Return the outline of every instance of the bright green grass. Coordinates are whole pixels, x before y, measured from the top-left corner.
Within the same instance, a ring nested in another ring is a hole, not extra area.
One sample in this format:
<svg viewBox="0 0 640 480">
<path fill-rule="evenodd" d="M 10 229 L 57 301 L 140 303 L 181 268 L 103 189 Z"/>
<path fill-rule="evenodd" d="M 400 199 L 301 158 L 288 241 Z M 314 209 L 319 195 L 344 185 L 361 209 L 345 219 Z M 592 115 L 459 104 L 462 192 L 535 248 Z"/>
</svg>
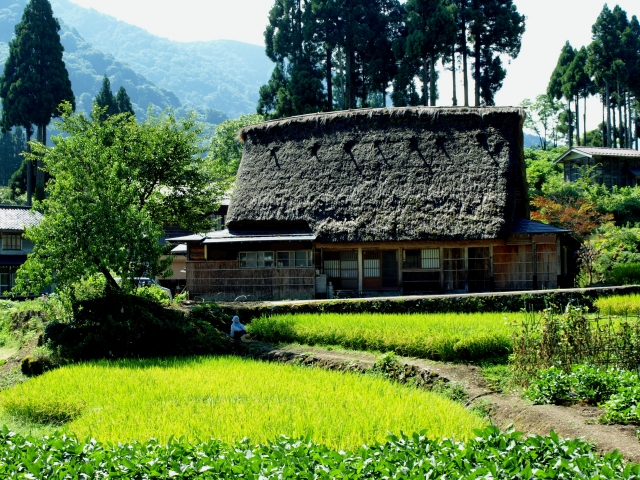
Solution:
<svg viewBox="0 0 640 480">
<path fill-rule="evenodd" d="M 392 351 L 397 354 L 446 361 L 472 361 L 505 356 L 511 352 L 511 324 L 519 322 L 522 318 L 521 313 L 427 314 L 364 314 L 301 314 L 264 317 L 253 321 L 249 326 L 249 332 L 267 341 L 286 342 L 297 342 L 312 345 L 337 345 L 347 348 L 372 351 Z"/>
<path fill-rule="evenodd" d="M 84 438 L 91 436 L 101 441 L 120 442 L 155 438 L 164 443 L 172 436 L 206 440 L 214 437 L 230 443 L 247 437 L 254 442 L 267 442 L 282 434 L 296 437 L 309 435 L 314 441 L 336 448 L 354 449 L 365 443 L 384 440 L 388 433 L 425 431 L 430 438 L 453 437 L 461 439 L 472 437 L 472 429 L 483 426 L 484 421 L 459 405 L 433 393 L 395 384 L 381 378 L 234 358 L 210 358 L 201 358 L 139 361 L 99 362 L 63 367 L 0 394 L 0 401 L 5 411 L 21 421 L 31 418 L 58 420 L 80 413 L 76 418 L 63 426 L 64 430 Z"/>
<path fill-rule="evenodd" d="M 594 304 L 598 309 L 601 315 L 637 316 L 640 316 L 640 294 L 631 294 L 629 295 L 619 295 L 607 297 L 603 297 L 596 300 Z"/>
</svg>

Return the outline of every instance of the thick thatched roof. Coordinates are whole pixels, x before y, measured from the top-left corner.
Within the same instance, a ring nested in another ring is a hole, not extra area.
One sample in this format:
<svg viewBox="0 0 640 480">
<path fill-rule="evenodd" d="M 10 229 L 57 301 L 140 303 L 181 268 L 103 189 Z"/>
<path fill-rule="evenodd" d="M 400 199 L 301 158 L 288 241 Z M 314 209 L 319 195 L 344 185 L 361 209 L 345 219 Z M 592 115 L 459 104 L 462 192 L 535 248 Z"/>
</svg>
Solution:
<svg viewBox="0 0 640 480">
<path fill-rule="evenodd" d="M 504 237 L 510 234 L 514 217 L 528 217 L 526 202 L 521 202 L 526 191 L 522 145 L 523 110 L 518 108 L 414 108 L 369 109 L 300 116 L 248 126 L 239 133 L 245 144 L 235 191 L 227 217 L 229 228 L 244 226 L 256 221 L 267 222 L 306 221 L 320 241 L 385 241 L 431 239 L 483 239 Z"/>
</svg>

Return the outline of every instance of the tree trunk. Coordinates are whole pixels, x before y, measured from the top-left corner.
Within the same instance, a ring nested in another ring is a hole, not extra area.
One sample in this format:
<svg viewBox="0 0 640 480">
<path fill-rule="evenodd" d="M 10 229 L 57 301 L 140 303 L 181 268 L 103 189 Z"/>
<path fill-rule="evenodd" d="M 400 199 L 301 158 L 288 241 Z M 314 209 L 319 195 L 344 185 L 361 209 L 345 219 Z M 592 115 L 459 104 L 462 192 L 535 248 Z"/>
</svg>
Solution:
<svg viewBox="0 0 640 480">
<path fill-rule="evenodd" d="M 475 63 L 474 67 L 475 73 L 475 105 L 476 107 L 480 106 L 480 39 L 476 37 L 474 47 L 474 53 Z"/>
<path fill-rule="evenodd" d="M 43 161 L 39 155 L 37 162 L 36 178 L 35 195 L 36 200 L 44 200 L 44 185 L 45 181 L 44 176 Z M 38 143 L 39 142 L 46 145 L 46 126 L 40 124 L 37 128 Z"/>
<path fill-rule="evenodd" d="M 587 95 L 585 95 L 584 99 L 583 120 L 583 145 L 587 147 L 587 141 L 586 112 L 587 99 Z"/>
<path fill-rule="evenodd" d="M 622 115 L 622 104 L 621 106 L 622 98 L 620 95 L 620 84 L 621 83 L 617 82 L 618 104 L 617 106 L 618 108 L 619 131 L 618 132 L 619 144 L 619 148 L 624 148 L 623 133 L 623 127 L 624 119 Z"/>
<path fill-rule="evenodd" d="M 463 71 L 464 100 L 464 106 L 469 106 L 469 100 L 468 77 L 468 68 L 467 55 L 466 32 L 465 23 L 463 18 L 463 23 L 461 40 Z"/>
<path fill-rule="evenodd" d="M 32 160 L 26 160 L 26 184 L 27 202 L 27 206 L 32 206 L 33 177 L 32 166 Z M 31 139 L 32 133 L 32 128 L 29 124 L 29 126 L 25 127 L 27 140 L 26 150 L 27 154 L 31 152 L 30 144 L 29 143 Z"/>
<path fill-rule="evenodd" d="M 573 124 L 572 113 L 570 107 L 570 102 L 569 100 L 567 105 L 568 109 L 568 127 L 569 145 L 570 150 L 573 146 Z"/>
<path fill-rule="evenodd" d="M 453 88 L 452 106 L 457 106 L 457 96 L 456 75 L 456 68 L 455 45 L 452 49 L 452 68 Z"/>
<path fill-rule="evenodd" d="M 333 109 L 332 81 L 332 55 L 333 51 L 331 47 L 327 47 L 326 52 L 326 72 L 327 92 L 328 98 L 327 103 L 328 103 L 327 107 L 327 111 L 332 111 Z"/>
<path fill-rule="evenodd" d="M 613 133 L 612 137 L 613 139 L 612 148 L 617 148 L 616 126 L 616 115 L 615 108 L 613 108 L 612 111 L 612 127 Z"/>
<path fill-rule="evenodd" d="M 424 57 L 423 60 L 423 101 L 424 106 L 429 106 L 429 93 L 428 86 L 429 70 L 428 61 L 427 57 Z"/>
<path fill-rule="evenodd" d="M 575 106 L 576 106 L 575 110 L 576 122 L 575 120 L 576 128 L 576 145 L 580 147 L 580 128 L 579 121 L 580 117 L 579 110 L 579 97 L 580 96 L 576 95 L 575 102 Z"/>
<path fill-rule="evenodd" d="M 436 95 L 437 97 L 436 84 L 435 63 L 434 54 L 432 53 L 430 57 L 430 82 L 429 80 L 430 88 L 430 103 L 429 101 L 430 106 L 436 106 Z"/>
<path fill-rule="evenodd" d="M 605 91 L 606 98 L 605 98 L 607 114 L 607 129 L 606 142 L 605 147 L 611 147 L 612 143 L 612 129 L 611 116 L 610 93 L 610 88 L 607 80 L 605 83 L 606 88 Z"/>
<path fill-rule="evenodd" d="M 607 146 L 607 139 L 608 131 L 605 119 L 605 102 L 603 98 L 602 107 L 602 130 L 601 135 L 603 148 Z"/>
<path fill-rule="evenodd" d="M 353 57 L 353 53 L 350 48 L 346 53 L 346 66 L 345 70 L 346 92 L 346 109 L 351 109 L 352 107 L 353 87 L 352 76 L 353 74 L 352 69 Z"/>
</svg>

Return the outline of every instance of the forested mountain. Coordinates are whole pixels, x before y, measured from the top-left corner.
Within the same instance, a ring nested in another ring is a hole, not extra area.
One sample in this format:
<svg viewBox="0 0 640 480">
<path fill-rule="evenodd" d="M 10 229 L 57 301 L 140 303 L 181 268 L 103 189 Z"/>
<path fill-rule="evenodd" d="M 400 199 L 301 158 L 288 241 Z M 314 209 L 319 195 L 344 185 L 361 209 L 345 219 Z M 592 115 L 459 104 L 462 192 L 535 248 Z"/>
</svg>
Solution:
<svg viewBox="0 0 640 480">
<path fill-rule="evenodd" d="M 112 56 L 100 51 L 84 40 L 77 30 L 68 26 L 61 18 L 61 40 L 65 50 L 63 57 L 69 74 L 78 110 L 90 111 L 93 99 L 100 88 L 104 74 L 109 76 L 113 85 L 117 90 L 120 86 L 124 86 L 130 97 L 137 115 L 144 116 L 150 102 L 161 108 L 171 107 L 176 108 L 181 107 L 181 102 L 175 94 L 167 89 L 156 86 L 145 77 L 137 73 L 129 66 L 117 60 Z M 26 2 L 25 0 L 0 0 L 0 65 L 4 65 L 9 53 L 8 43 L 13 36 L 15 25 L 20 21 Z"/>
<path fill-rule="evenodd" d="M 96 48 L 126 63 L 157 85 L 175 92 L 182 104 L 194 107 L 209 108 L 223 111 L 231 118 L 244 114 L 255 112 L 260 86 L 267 82 L 274 66 L 265 54 L 264 47 L 233 41 L 216 41 L 183 43 L 173 41 L 153 35 L 140 28 L 125 23 L 91 9 L 84 8 L 65 0 L 51 0 L 54 15 L 73 27 Z M 24 4 L 24 0 L 0 0 L 0 3 L 17 3 Z"/>
</svg>

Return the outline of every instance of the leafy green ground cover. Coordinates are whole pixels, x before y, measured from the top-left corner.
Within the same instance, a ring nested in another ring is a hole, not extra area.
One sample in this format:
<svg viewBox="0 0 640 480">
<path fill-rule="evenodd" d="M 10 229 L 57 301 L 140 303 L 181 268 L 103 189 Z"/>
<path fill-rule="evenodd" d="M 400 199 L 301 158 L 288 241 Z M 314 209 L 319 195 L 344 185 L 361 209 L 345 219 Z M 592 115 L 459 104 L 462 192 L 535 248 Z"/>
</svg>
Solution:
<svg viewBox="0 0 640 480">
<path fill-rule="evenodd" d="M 577 365 L 568 373 L 559 368 L 554 367 L 541 371 L 524 394 L 536 404 L 561 404 L 583 402 L 602 406 L 605 412 L 600 421 L 604 423 L 640 424 L 640 379 L 637 372 L 633 372 L 617 369 L 608 369 L 585 365 Z"/>
<path fill-rule="evenodd" d="M 0 421 L 16 429 L 22 424 L 62 424 L 64 432 L 77 434 L 81 438 L 92 437 L 102 441 L 121 442 L 152 438 L 165 442 L 171 437 L 184 437 L 191 440 L 214 438 L 227 442 L 239 441 L 246 437 L 255 442 L 266 442 L 282 434 L 294 437 L 307 436 L 314 441 L 333 448 L 354 449 L 365 443 L 383 441 L 389 432 L 424 430 L 429 438 L 452 437 L 458 439 L 470 438 L 474 429 L 484 426 L 485 421 L 460 405 L 434 393 L 392 383 L 383 378 L 254 361 L 233 357 L 194 357 L 181 359 L 104 361 L 65 366 L 0 393 L 3 416 Z"/>
<path fill-rule="evenodd" d="M 6 479 L 97 478 L 153 478 L 200 479 L 241 478 L 260 480 L 275 479 L 344 479 L 377 478 L 401 479 L 428 478 L 465 479 L 482 478 L 505 479 L 519 478 L 624 479 L 639 478 L 640 466 L 626 463 L 617 451 L 601 457 L 583 440 L 563 440 L 554 435 L 524 437 L 516 431 L 502 433 L 492 426 L 475 432 L 475 437 L 466 442 L 449 439 L 435 441 L 421 434 L 390 436 L 383 442 L 361 446 L 351 452 L 338 451 L 305 438 L 293 439 L 281 436 L 269 443 L 258 445 L 246 441 L 230 444 L 217 441 L 190 443 L 181 439 L 162 444 L 154 440 L 142 443 L 108 444 L 92 441 L 80 441 L 75 437 L 57 433 L 51 437 L 37 438 L 11 434 L 8 430 L 0 431 L 0 475 Z"/>
<path fill-rule="evenodd" d="M 601 315 L 634 316 L 640 316 L 640 294 L 632 294 L 628 295 L 619 295 L 599 298 L 594 303 L 594 305 L 598 310 Z"/>
<path fill-rule="evenodd" d="M 521 320 L 522 314 L 516 313 L 382 314 L 367 313 L 355 314 L 305 314 L 264 316 L 253 321 L 249 326 L 249 332 L 259 338 L 275 342 L 296 342 L 312 345 L 337 345 L 347 348 L 372 351 L 392 351 L 396 354 L 445 361 L 476 361 L 489 358 L 504 357 L 511 352 L 510 325 Z"/>
</svg>

